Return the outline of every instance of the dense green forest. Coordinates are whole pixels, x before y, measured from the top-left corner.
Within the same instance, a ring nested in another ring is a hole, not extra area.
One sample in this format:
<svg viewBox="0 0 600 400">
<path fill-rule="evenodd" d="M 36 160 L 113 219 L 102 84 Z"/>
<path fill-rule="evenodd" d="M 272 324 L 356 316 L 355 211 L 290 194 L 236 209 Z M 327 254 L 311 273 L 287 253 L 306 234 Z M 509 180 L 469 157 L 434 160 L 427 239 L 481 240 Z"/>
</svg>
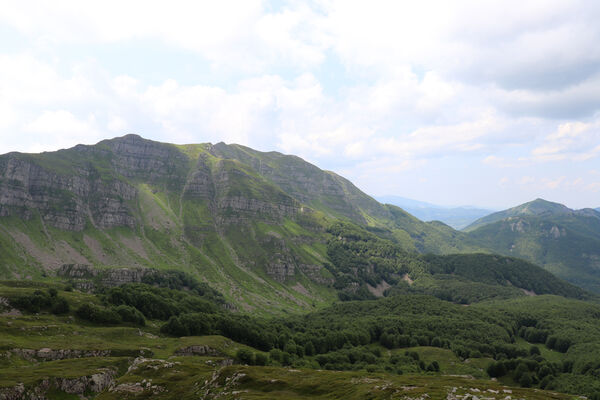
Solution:
<svg viewBox="0 0 600 400">
<path fill-rule="evenodd" d="M 321 310 L 302 315 L 267 318 L 230 312 L 218 293 L 185 274 L 177 273 L 163 283 L 151 279 L 146 282 L 102 289 L 78 301 L 72 302 L 73 290 L 70 286 L 44 285 L 12 291 L 8 298 L 9 304 L 27 314 L 44 313 L 75 317 L 80 323 L 98 327 L 109 326 L 143 327 L 149 323 L 157 324 L 161 335 L 176 337 L 220 335 L 248 346 L 239 350 L 235 356 L 239 362 L 252 365 L 289 366 L 295 368 L 380 372 L 395 374 L 445 374 L 457 372 L 447 361 L 451 358 L 471 366 L 467 371 L 474 376 L 496 378 L 508 384 L 581 394 L 597 399 L 600 394 L 600 306 L 593 302 L 566 298 L 587 296 L 567 284 L 557 285 L 551 280 L 544 286 L 530 281 L 544 276 L 545 271 L 528 271 L 528 264 L 517 260 L 480 255 L 464 256 L 417 256 L 399 252 L 388 242 L 352 226 L 347 229 L 338 225 L 330 230 L 338 242 L 346 246 L 329 246 L 345 258 L 344 264 L 365 268 L 366 273 L 330 268 L 358 285 L 376 284 L 378 279 L 385 279 L 397 284 L 382 298 L 348 302 L 346 286 L 340 290 L 340 302 Z M 480 288 L 497 288 L 498 292 L 479 298 L 473 294 L 454 302 L 440 294 L 464 287 L 468 279 L 479 279 Z M 500 291 L 514 285 L 538 291 L 559 291 L 561 295 L 523 296 Z M 422 274 L 414 280 L 426 279 L 429 286 L 413 289 L 403 280 L 393 280 L 402 273 Z M 435 283 L 452 282 L 450 289 Z M 473 274 L 476 266 L 485 272 Z M 438 349 L 429 357 L 427 349 Z M 512 284 L 500 285 L 508 279 Z M 338 260 L 332 250 L 332 260 Z"/>
</svg>

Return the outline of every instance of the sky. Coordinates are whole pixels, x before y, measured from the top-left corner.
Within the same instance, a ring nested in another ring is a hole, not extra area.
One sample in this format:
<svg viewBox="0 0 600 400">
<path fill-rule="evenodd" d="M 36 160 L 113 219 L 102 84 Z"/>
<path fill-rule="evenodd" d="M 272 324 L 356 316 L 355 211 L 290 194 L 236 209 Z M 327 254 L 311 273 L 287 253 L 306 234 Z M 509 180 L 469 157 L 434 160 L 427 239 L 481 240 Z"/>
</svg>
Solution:
<svg viewBox="0 0 600 400">
<path fill-rule="evenodd" d="M 372 196 L 396 195 L 443 205 L 473 205 L 501 210 L 540 197 L 576 208 L 600 206 L 600 2 L 593 0 L 409 1 L 347 0 L 285 1 L 238 0 L 202 1 L 106 1 L 99 2 L 6 0 L 0 8 L 0 153 L 49 151 L 134 133 L 150 139 L 173 143 L 236 142 L 263 151 L 276 151 L 297 155 L 322 168 L 340 173 Z"/>
</svg>

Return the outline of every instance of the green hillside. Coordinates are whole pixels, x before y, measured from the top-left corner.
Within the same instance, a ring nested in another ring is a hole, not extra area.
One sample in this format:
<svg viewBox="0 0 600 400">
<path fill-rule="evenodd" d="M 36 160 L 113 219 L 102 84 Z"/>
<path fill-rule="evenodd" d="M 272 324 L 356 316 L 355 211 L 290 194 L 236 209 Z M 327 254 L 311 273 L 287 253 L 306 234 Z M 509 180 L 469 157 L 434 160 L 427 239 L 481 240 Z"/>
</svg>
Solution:
<svg viewBox="0 0 600 400">
<path fill-rule="evenodd" d="M 446 399 L 469 394 L 495 399 L 517 396 L 523 399 L 573 399 L 576 394 L 597 400 L 600 390 L 598 355 L 600 351 L 600 307 L 593 303 L 549 295 L 485 301 L 467 307 L 427 295 L 411 294 L 395 295 L 383 299 L 338 303 L 309 314 L 281 317 L 264 317 L 240 314 L 223 308 L 222 296 L 186 275 L 174 275 L 145 283 L 109 289 L 92 294 L 74 291 L 64 283 L 4 282 L 0 285 L 0 394 L 15 399 L 34 395 L 50 399 L 76 398 L 79 394 L 101 399 L 126 398 L 289 398 L 416 398 Z"/>
<path fill-rule="evenodd" d="M 325 247 L 327 226 L 339 218 L 370 227 L 406 250 L 438 253 L 476 250 L 466 235 L 441 224 L 423 223 L 397 207 L 382 205 L 336 174 L 322 170 L 296 157 L 273 152 L 260 152 L 238 145 L 215 144 L 175 145 L 150 141 L 133 134 L 88 146 L 79 145 L 71 149 L 39 154 L 12 153 L 0 156 L 0 277 L 22 279 L 52 277 L 65 264 L 78 264 L 104 268 L 134 267 L 175 268 L 192 273 L 220 290 L 230 303 L 241 309 L 276 312 L 305 309 L 329 303 L 337 296 L 329 285 L 333 278 L 324 265 L 328 260 Z"/>
<path fill-rule="evenodd" d="M 562 280 L 542 268 L 520 258 L 484 253 L 504 242 L 500 237 L 488 240 L 478 233 L 514 218 L 546 220 L 549 214 L 564 221 L 542 226 L 550 239 L 576 238 L 551 249 L 564 255 L 597 239 L 593 210 L 573 212 L 534 203 L 511 216 L 462 233 L 440 222 L 424 223 L 396 206 L 379 204 L 341 176 L 319 169 L 297 157 L 223 144 L 171 145 L 128 136 L 42 155 L 13 153 L 0 156 L 0 278 L 0 342 L 0 398 L 187 398 L 226 399 L 283 398 L 378 398 L 446 399 L 475 398 L 571 399 L 581 395 L 600 399 L 600 345 L 598 296 Z M 521 222 L 516 231 L 528 232 Z"/>
<path fill-rule="evenodd" d="M 538 199 L 530 203 L 482 218 L 467 228 L 470 237 L 478 242 L 481 246 L 500 254 L 523 258 L 542 266 L 557 276 L 589 290 L 600 292 L 600 213 L 592 209 L 572 210 L 562 205 Z"/>
<path fill-rule="evenodd" d="M 502 211 L 492 213 L 477 220 L 465 228 L 464 231 L 470 231 L 475 229 L 480 226 L 499 221 L 510 217 L 521 216 L 538 216 L 542 217 L 572 214 L 576 212 L 561 204 L 550 202 L 539 198 L 533 201 Z"/>
</svg>

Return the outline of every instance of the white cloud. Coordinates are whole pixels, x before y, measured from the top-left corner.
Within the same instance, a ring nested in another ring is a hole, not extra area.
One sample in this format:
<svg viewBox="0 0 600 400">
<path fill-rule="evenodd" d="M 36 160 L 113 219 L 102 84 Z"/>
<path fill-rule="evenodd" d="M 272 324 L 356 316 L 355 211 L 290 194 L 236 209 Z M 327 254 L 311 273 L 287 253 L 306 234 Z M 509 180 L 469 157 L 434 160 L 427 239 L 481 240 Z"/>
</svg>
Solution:
<svg viewBox="0 0 600 400">
<path fill-rule="evenodd" d="M 105 133 L 99 130 L 94 115 L 90 114 L 85 121 L 77 118 L 71 113 L 65 110 L 57 110 L 55 111 L 45 111 L 32 121 L 26 124 L 22 129 L 23 133 L 33 139 L 28 151 L 31 152 L 40 152 L 46 150 L 49 146 L 61 148 L 71 147 L 80 143 L 82 136 L 86 138 L 85 143 L 89 144 L 98 142 L 106 136 Z"/>
<path fill-rule="evenodd" d="M 61 0 L 50 3 L 39 1 L 11 2 L 0 7 L 0 24 L 18 31 L 16 43 L 26 43 L 18 54 L 0 53 L 0 151 L 49 149 L 131 132 L 167 142 L 237 142 L 265 150 L 278 150 L 299 155 L 317 163 L 348 172 L 354 178 L 373 187 L 367 177 L 376 175 L 380 186 L 414 168 L 437 164 L 442 172 L 444 159 L 473 154 L 480 169 L 506 175 L 505 184 L 539 185 L 553 185 L 558 173 L 566 176 L 556 187 L 594 187 L 592 179 L 575 183 L 578 171 L 545 173 L 525 170 L 574 160 L 587 170 L 600 154 L 600 46 L 599 3 L 576 0 L 471 2 L 466 0 L 408 2 L 332 0 L 270 2 L 266 1 L 176 2 L 141 1 L 89 3 Z M 121 69 L 106 49 L 135 48 L 139 44 L 153 52 L 154 47 L 180 58 L 188 75 L 178 76 L 159 61 L 143 66 L 143 73 L 130 66 Z M 495 187 L 501 176 L 495 175 L 484 183 Z M 432 188 L 441 182 L 433 175 L 427 178 Z"/>
<path fill-rule="evenodd" d="M 533 184 L 536 180 L 534 177 L 530 176 L 524 176 L 519 180 L 518 184 L 523 185 L 529 185 Z"/>
<path fill-rule="evenodd" d="M 556 189 L 560 187 L 564 182 L 566 178 L 565 176 L 560 176 L 562 177 L 554 178 L 546 178 L 542 179 L 542 182 L 543 186 L 549 189 Z"/>
<path fill-rule="evenodd" d="M 576 121 L 574 122 L 567 122 L 559 125 L 557 130 L 545 137 L 543 143 L 539 146 L 533 149 L 532 156 L 537 160 L 545 161 L 569 159 L 575 161 L 583 161 L 600 156 L 600 121 L 595 121 L 587 123 Z"/>
</svg>

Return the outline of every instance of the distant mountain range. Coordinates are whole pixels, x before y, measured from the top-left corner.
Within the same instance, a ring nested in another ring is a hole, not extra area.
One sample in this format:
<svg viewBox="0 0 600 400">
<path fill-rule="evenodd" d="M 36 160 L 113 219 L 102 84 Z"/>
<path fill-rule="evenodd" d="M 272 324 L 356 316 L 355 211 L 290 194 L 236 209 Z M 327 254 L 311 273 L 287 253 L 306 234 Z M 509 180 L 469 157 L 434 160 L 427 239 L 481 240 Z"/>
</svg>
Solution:
<svg viewBox="0 0 600 400">
<path fill-rule="evenodd" d="M 486 209 L 470 206 L 450 207 L 442 206 L 420 201 L 398 196 L 380 196 L 375 198 L 382 203 L 392 204 L 400 207 L 411 214 L 424 221 L 440 221 L 458 230 L 462 229 L 481 217 L 488 215 L 494 212 L 495 210 Z"/>
<path fill-rule="evenodd" d="M 488 215 L 474 222 L 464 230 L 483 247 L 498 253 L 523 258 L 542 266 L 556 275 L 589 290 L 600 291 L 600 213 L 597 209 L 587 208 L 579 210 L 573 210 L 561 204 L 551 202 L 542 199 L 538 199 L 513 208 Z"/>
</svg>

